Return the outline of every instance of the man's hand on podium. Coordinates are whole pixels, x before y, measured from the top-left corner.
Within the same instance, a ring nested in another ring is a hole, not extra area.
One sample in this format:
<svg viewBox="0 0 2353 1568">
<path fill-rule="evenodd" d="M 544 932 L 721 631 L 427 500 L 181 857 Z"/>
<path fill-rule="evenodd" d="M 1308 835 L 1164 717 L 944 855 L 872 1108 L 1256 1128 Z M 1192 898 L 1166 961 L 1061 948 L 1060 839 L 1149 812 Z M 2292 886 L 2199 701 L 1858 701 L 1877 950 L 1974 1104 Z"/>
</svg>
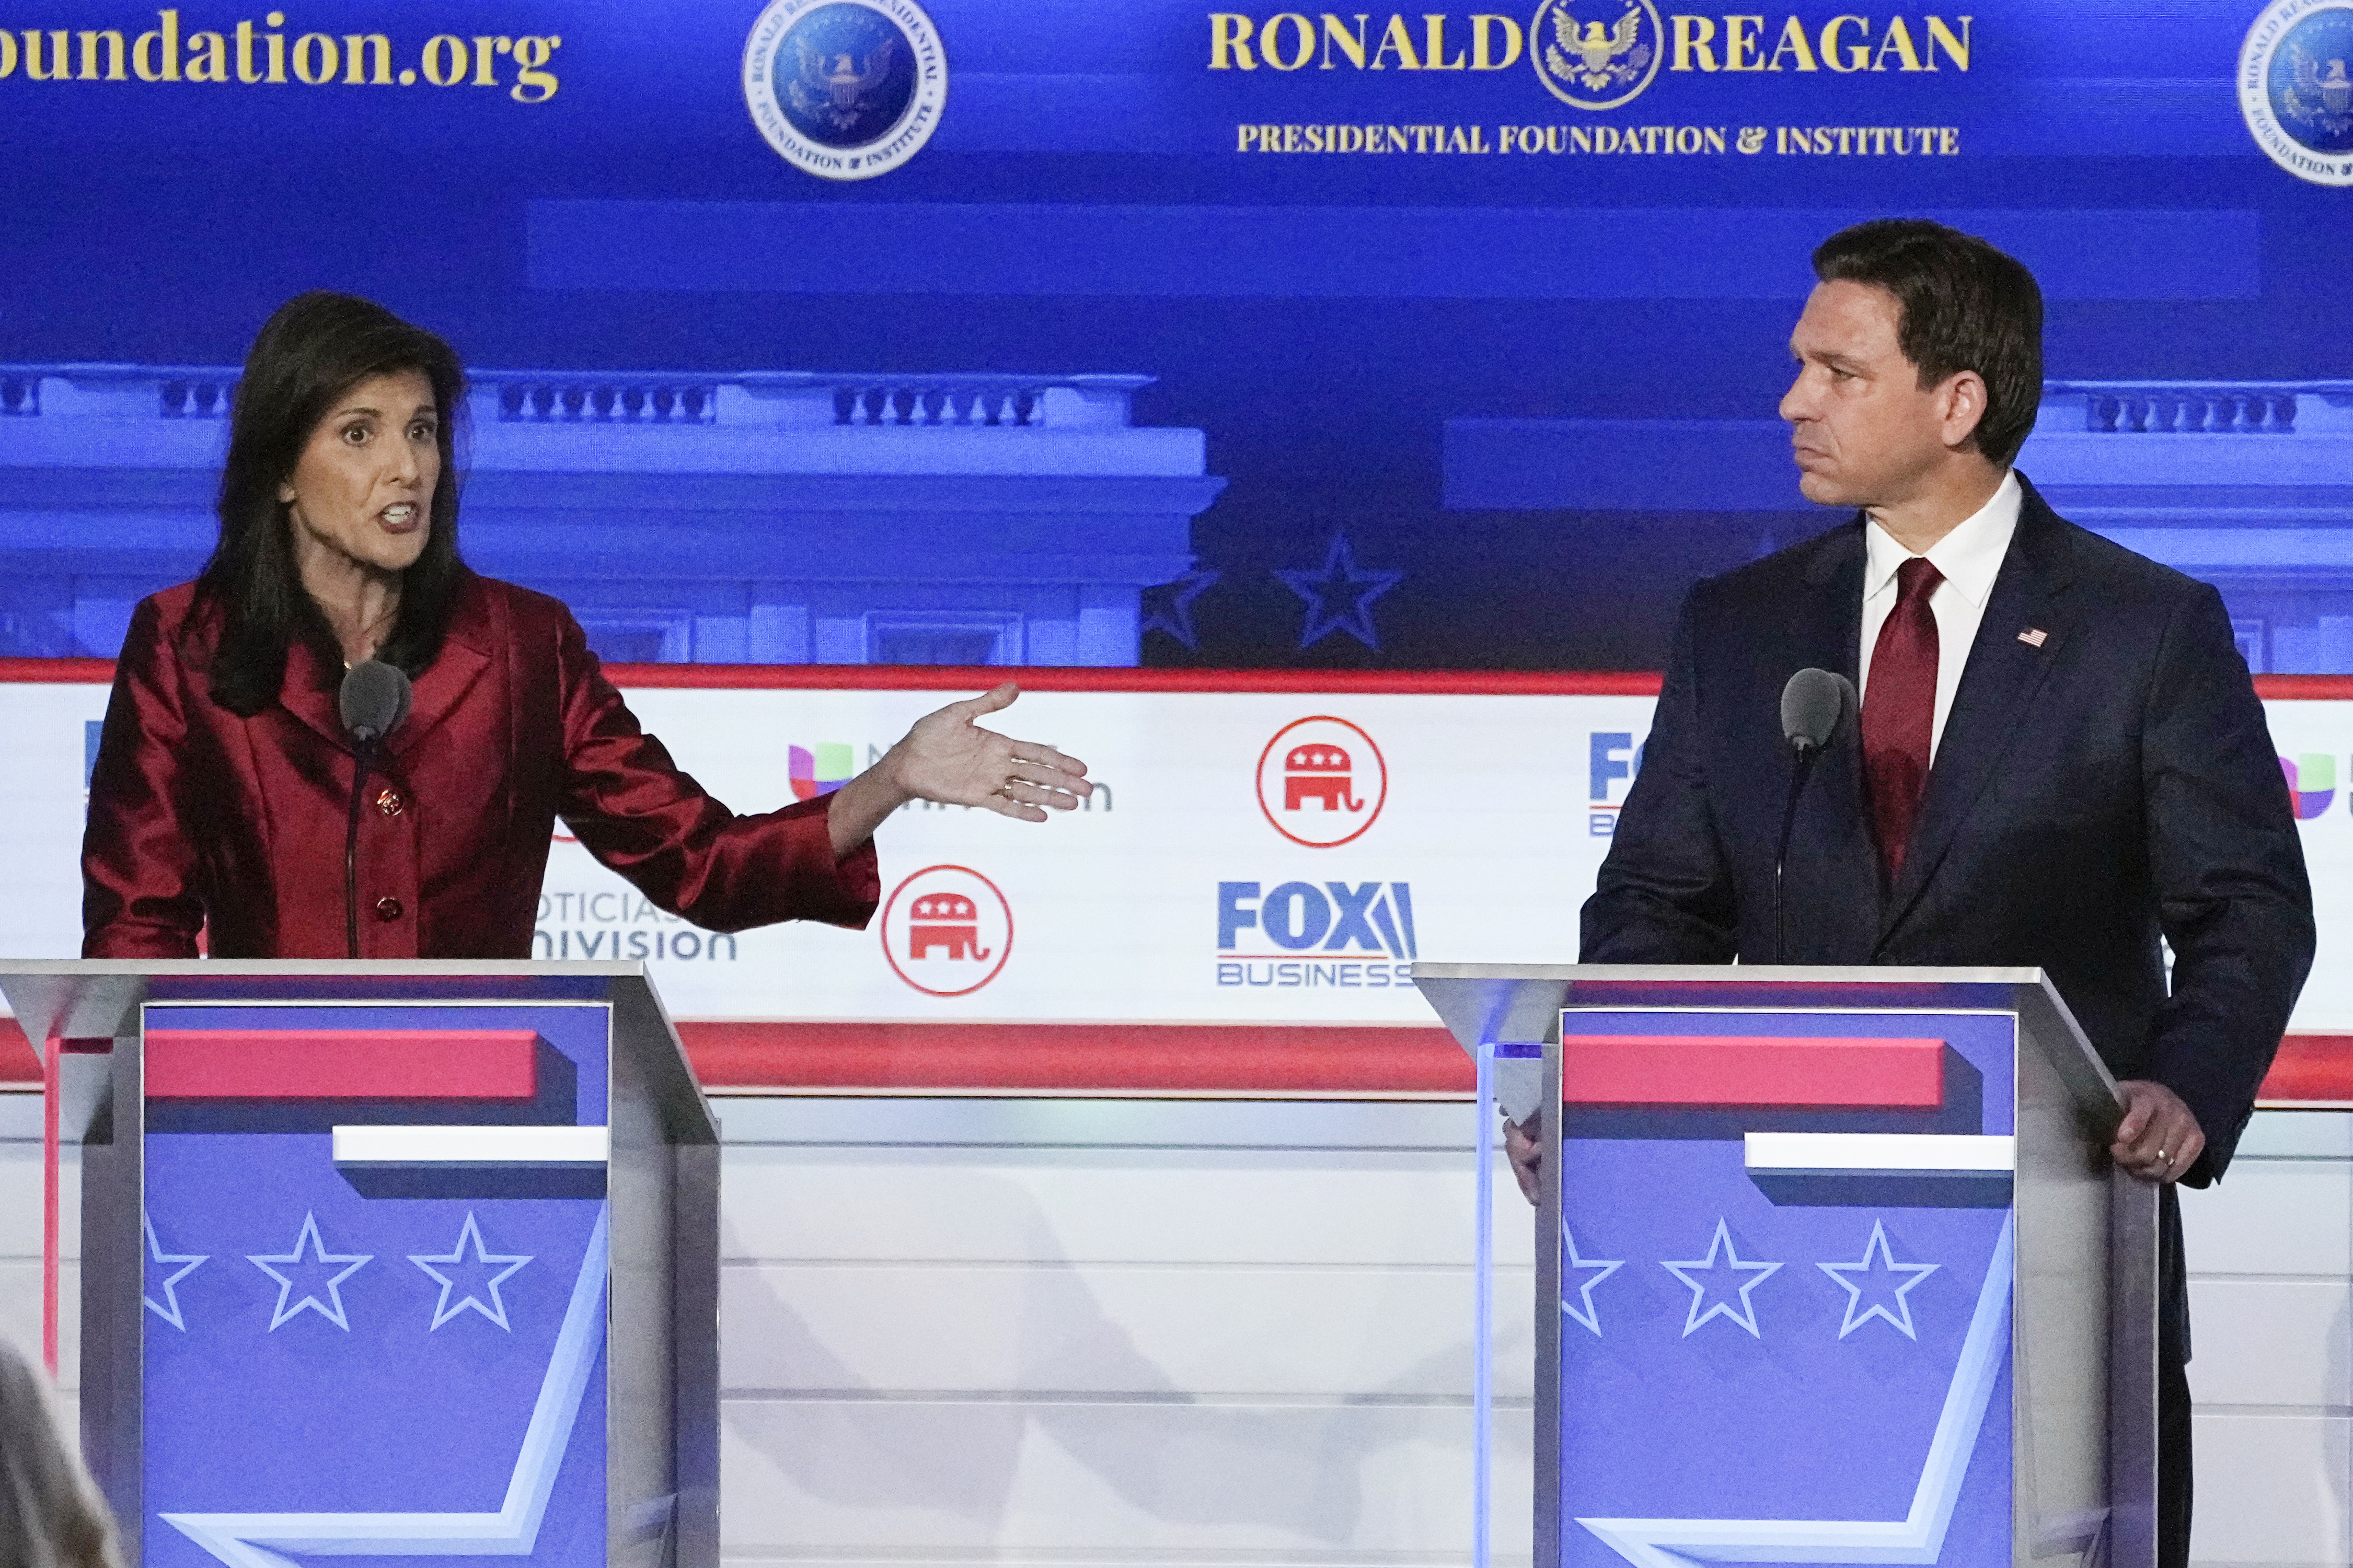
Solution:
<svg viewBox="0 0 2353 1568">
<path fill-rule="evenodd" d="M 1522 1193 L 1533 1206 L 1540 1203 L 1541 1125 L 1540 1115 L 1531 1117 L 1525 1125 L 1504 1120 L 1504 1149 Z"/>
<path fill-rule="evenodd" d="M 2150 1080 L 2122 1080 L 2116 1086 L 2126 1107 L 2111 1146 L 2112 1158 L 2131 1174 L 2156 1184 L 2175 1180 L 2193 1164 L 2204 1147 L 2204 1136 L 2192 1111 L 2172 1090 Z"/>
</svg>

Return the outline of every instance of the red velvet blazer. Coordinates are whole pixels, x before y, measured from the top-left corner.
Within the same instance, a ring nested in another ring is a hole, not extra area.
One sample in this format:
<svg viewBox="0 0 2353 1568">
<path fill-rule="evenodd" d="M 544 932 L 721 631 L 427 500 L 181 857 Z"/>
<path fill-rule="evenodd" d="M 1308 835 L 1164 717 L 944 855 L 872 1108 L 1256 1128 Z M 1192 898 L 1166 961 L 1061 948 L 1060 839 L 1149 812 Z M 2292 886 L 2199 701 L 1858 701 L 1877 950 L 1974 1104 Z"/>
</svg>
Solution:
<svg viewBox="0 0 2353 1568">
<path fill-rule="evenodd" d="M 561 816 L 586 848 L 660 907 L 710 929 L 732 931 L 797 918 L 862 928 L 879 900 L 878 866 L 871 842 L 837 865 L 828 839 L 826 796 L 761 816 L 738 816 L 703 792 L 636 722 L 560 601 L 477 575 L 461 589 L 440 655 L 415 683 L 413 710 L 383 748 L 366 785 L 358 850 L 362 956 L 368 958 L 528 958 L 554 823 Z M 243 958 L 344 957 L 343 843 L 354 755 L 337 712 L 336 682 L 308 646 L 293 647 L 278 703 L 248 720 L 217 706 L 207 693 L 213 629 L 186 584 L 138 605 L 121 657 L 92 781 L 83 854 L 86 958 L 195 957 L 201 929 L 213 956 Z"/>
</svg>

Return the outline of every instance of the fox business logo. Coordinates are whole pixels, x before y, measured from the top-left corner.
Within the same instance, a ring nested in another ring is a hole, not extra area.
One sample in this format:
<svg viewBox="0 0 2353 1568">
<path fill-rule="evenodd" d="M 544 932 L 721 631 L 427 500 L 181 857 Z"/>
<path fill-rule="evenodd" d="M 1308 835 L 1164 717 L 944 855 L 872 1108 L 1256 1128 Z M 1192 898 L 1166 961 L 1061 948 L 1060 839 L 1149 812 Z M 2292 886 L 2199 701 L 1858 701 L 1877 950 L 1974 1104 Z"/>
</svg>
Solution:
<svg viewBox="0 0 2353 1568">
<path fill-rule="evenodd" d="M 1328 880 L 1319 883 L 1293 880 L 1266 889 L 1257 881 L 1220 881 L 1218 885 L 1218 933 L 1217 984 L 1220 986 L 1379 988 L 1411 985 L 1410 965 L 1418 952 L 1411 890 L 1407 882 Z"/>
<path fill-rule="evenodd" d="M 1630 731 L 1594 731 L 1589 734 L 1588 835 L 1597 837 L 1613 837 L 1625 796 L 1641 769 L 1642 750 Z"/>
</svg>

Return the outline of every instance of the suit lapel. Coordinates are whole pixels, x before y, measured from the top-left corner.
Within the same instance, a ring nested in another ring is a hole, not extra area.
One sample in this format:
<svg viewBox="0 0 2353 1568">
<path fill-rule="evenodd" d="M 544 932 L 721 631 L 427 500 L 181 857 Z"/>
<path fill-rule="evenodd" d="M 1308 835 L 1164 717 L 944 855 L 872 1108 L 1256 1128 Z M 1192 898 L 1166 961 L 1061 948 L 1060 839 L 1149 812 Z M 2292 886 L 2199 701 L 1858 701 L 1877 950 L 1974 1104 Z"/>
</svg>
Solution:
<svg viewBox="0 0 2353 1568">
<path fill-rule="evenodd" d="M 470 575 L 462 586 L 439 654 L 413 687 L 411 711 L 390 737 L 386 750 L 393 756 L 402 755 L 448 716 L 490 665 L 496 640 L 487 596 Z M 340 671 L 331 677 L 322 657 L 307 643 L 298 639 L 290 647 L 279 702 L 296 720 L 343 752 L 354 750 L 340 716 Z"/>
<path fill-rule="evenodd" d="M 1985 608 L 1932 765 L 1903 869 L 1886 900 L 1879 940 L 1883 947 L 1937 870 L 1956 835 L 2015 738 L 2026 726 L 2027 710 L 2070 634 L 2070 617 L 2062 598 L 2071 575 L 2058 519 L 2021 477 L 2022 500 L 2018 528 Z M 2043 633 L 2039 646 L 2021 639 L 2030 628 Z"/>
</svg>

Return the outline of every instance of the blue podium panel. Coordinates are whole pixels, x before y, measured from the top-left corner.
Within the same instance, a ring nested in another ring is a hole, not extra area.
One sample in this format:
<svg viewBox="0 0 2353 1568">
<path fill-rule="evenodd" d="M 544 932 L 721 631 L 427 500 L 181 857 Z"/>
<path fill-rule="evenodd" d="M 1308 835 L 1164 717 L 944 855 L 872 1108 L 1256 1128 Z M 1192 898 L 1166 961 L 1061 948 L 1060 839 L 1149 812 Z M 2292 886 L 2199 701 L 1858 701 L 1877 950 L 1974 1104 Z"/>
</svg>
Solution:
<svg viewBox="0 0 2353 1568">
<path fill-rule="evenodd" d="M 388 1564 L 433 1555 L 583 1563 L 607 1560 L 606 1332 L 610 1224 L 604 1189 L 612 1019 L 607 1005 L 149 1005 L 144 1008 L 143 1083 L 142 1557 L 153 1568 L 275 1568 L 314 1552 Z"/>
<path fill-rule="evenodd" d="M 1744 1562 L 2007 1563 L 2012 1530 L 2010 1326 L 2015 1229 L 2010 1184 L 2019 1024 L 2010 1013 L 1902 1011 L 1571 1011 L 1562 1019 L 1557 1358 L 1560 1564 L 1679 1566 L 1689 1558 Z"/>
</svg>

